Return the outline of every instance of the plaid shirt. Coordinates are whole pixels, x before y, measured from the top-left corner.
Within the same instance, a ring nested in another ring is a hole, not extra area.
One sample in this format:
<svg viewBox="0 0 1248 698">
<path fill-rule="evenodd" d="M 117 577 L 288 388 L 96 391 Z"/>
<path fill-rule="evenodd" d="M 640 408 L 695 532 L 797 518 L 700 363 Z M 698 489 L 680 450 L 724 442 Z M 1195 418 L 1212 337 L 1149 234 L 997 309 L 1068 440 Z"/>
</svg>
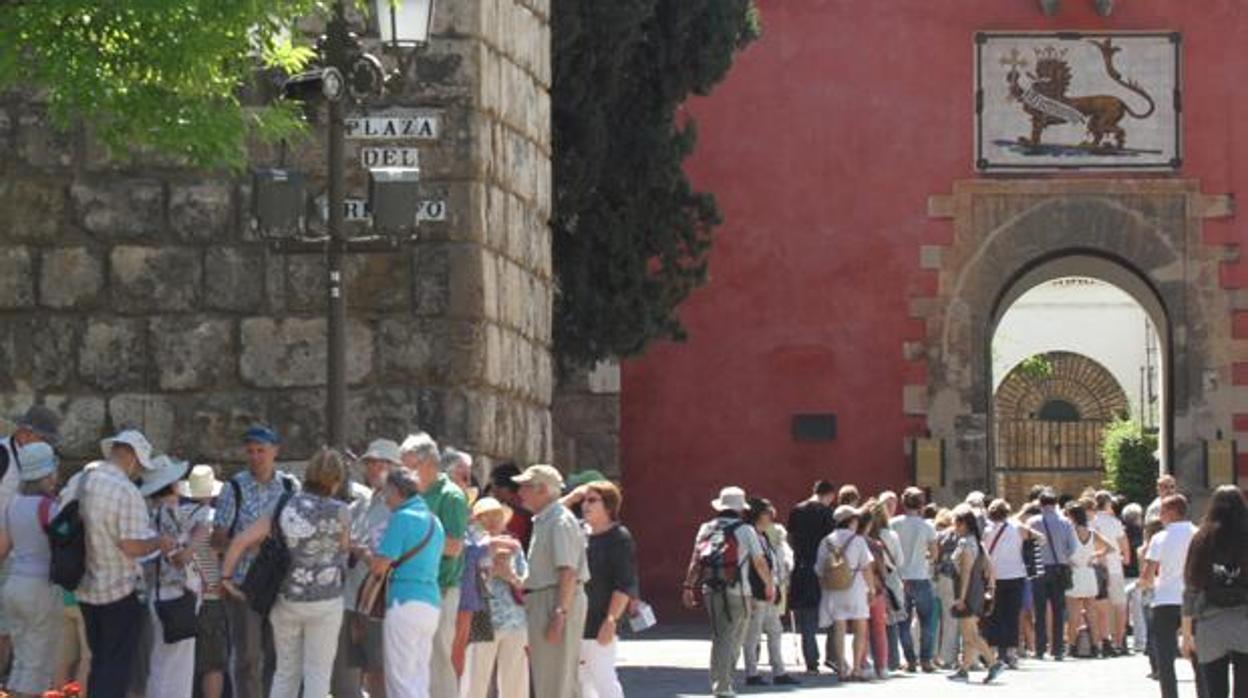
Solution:
<svg viewBox="0 0 1248 698">
<path fill-rule="evenodd" d="M 86 530 L 87 565 L 85 574 L 75 594 L 80 602 L 97 605 L 115 602 L 135 592 L 143 576 L 139 563 L 125 554 L 120 547 L 121 541 L 150 539 L 156 535 L 151 526 L 147 507 L 138 489 L 121 470 L 111 463 L 106 462 L 84 475 L 81 507 Z"/>
</svg>

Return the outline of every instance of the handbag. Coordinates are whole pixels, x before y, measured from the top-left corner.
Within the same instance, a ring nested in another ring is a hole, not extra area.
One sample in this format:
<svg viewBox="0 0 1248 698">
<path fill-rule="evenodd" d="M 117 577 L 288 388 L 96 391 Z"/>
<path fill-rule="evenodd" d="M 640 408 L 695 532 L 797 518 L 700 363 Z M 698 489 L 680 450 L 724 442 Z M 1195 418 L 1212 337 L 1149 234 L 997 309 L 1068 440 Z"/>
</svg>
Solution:
<svg viewBox="0 0 1248 698">
<path fill-rule="evenodd" d="M 199 628 L 198 601 L 196 593 L 184 588 L 184 594 L 174 599 L 162 600 L 160 596 L 159 571 L 158 570 L 154 607 L 162 628 L 163 638 L 166 645 L 197 637 Z"/>
<path fill-rule="evenodd" d="M 495 638 L 490 599 L 491 599 L 487 579 L 489 572 L 478 568 L 476 576 L 476 583 L 478 596 L 484 608 L 476 610 L 471 613 L 468 639 L 469 643 L 482 642 L 492 642 Z"/>
<path fill-rule="evenodd" d="M 1092 567 L 1095 574 L 1097 585 L 1097 593 L 1095 598 L 1099 600 L 1103 600 L 1108 598 L 1108 568 L 1103 564 L 1093 564 Z"/>
<path fill-rule="evenodd" d="M 1069 565 L 1060 562 L 1056 552 L 1049 526 L 1041 513 L 1041 521 L 1046 533 L 1046 540 L 1054 560 L 1057 571 L 1057 578 L 1063 591 L 1069 590 L 1073 588 L 1073 572 Z"/>
<path fill-rule="evenodd" d="M 291 497 L 291 493 L 283 493 L 280 497 L 271 519 L 270 533 L 264 540 L 252 561 L 241 587 L 251 609 L 262 616 L 267 616 L 275 603 L 282 584 L 287 576 L 291 563 L 291 554 L 286 545 L 280 526 L 281 513 Z"/>
<path fill-rule="evenodd" d="M 428 528 L 421 541 L 397 559 L 392 561 L 383 575 L 370 574 L 361 585 L 358 591 L 354 606 L 355 612 L 367 618 L 378 620 L 384 619 L 387 603 L 389 582 L 394 570 L 404 564 L 426 547 L 431 539 L 436 525 L 432 517 Z"/>
</svg>

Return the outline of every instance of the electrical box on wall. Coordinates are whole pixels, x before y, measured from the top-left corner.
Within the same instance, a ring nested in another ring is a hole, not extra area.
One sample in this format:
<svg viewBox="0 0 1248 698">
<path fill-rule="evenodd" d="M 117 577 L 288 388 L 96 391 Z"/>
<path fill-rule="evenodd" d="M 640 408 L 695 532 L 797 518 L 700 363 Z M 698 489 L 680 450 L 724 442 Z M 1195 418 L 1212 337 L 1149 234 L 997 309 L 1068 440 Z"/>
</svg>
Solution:
<svg viewBox="0 0 1248 698">
<path fill-rule="evenodd" d="M 797 414 L 792 417 L 792 433 L 794 441 L 830 441 L 835 440 L 837 432 L 837 422 L 836 415 L 832 413 L 823 413 L 821 414 Z"/>
</svg>

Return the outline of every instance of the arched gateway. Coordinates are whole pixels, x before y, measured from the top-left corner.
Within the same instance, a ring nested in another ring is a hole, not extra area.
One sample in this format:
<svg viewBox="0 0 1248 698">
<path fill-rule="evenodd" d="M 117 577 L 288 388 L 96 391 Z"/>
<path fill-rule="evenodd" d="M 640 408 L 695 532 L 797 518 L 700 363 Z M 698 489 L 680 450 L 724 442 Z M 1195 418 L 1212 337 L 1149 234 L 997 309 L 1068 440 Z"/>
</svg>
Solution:
<svg viewBox="0 0 1248 698">
<path fill-rule="evenodd" d="M 924 247 L 922 265 L 938 274 L 935 292 L 912 303 L 912 316 L 922 321 L 921 339 L 906 343 L 905 355 L 926 363 L 926 383 L 906 386 L 906 412 L 925 417 L 926 428 L 946 445 L 945 500 L 972 489 L 994 490 L 996 485 L 990 341 L 1003 313 L 1019 296 L 1040 283 L 1066 276 L 1086 276 L 1112 283 L 1130 294 L 1148 313 L 1159 333 L 1163 354 L 1162 467 L 1176 475 L 1189 492 L 1205 490 L 1204 444 L 1232 428 L 1239 388 L 1233 385 L 1232 370 L 1239 347 L 1232 338 L 1230 292 L 1220 286 L 1219 266 L 1228 257 L 1225 248 L 1201 241 L 1202 218 L 1230 214 L 1227 198 L 1202 195 L 1196 180 L 1078 180 L 981 180 L 956 182 L 953 195 L 933 197 L 928 206 L 933 217 L 953 218 L 953 238 L 948 245 Z"/>
</svg>

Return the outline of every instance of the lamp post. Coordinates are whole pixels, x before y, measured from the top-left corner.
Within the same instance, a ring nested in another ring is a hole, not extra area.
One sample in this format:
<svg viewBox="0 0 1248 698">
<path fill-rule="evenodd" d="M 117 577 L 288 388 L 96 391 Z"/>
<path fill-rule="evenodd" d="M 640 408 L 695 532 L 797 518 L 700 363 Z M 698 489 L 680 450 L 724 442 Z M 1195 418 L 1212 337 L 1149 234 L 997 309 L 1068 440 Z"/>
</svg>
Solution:
<svg viewBox="0 0 1248 698">
<path fill-rule="evenodd" d="M 318 238 L 308 238 L 303 229 L 304 190 L 302 174 L 283 170 L 265 170 L 256 173 L 256 217 L 261 230 L 267 234 L 279 231 L 287 235 L 271 239 L 274 250 L 287 253 L 322 253 L 326 256 L 327 332 L 326 419 L 329 445 L 341 450 L 346 448 L 345 412 L 347 393 L 346 360 L 346 303 L 342 261 L 347 253 L 395 251 L 415 226 L 418 168 L 388 168 L 370 171 L 370 194 L 375 209 L 385 209 L 390 214 L 388 223 L 374 227 L 374 236 L 350 239 L 344 232 L 345 183 L 345 140 L 344 105 L 383 96 L 387 77 L 380 59 L 364 51 L 345 18 L 344 0 L 335 0 L 325 34 L 317 40 L 317 59 L 313 69 L 287 79 L 282 90 L 285 98 L 309 101 L 324 99 L 327 109 L 327 198 L 326 235 Z M 388 47 L 409 51 L 427 44 L 432 18 L 434 0 L 374 0 L 374 14 L 383 43 Z M 394 211 L 407 212 L 406 225 L 394 225 Z M 409 66 L 400 58 L 400 66 Z"/>
</svg>

